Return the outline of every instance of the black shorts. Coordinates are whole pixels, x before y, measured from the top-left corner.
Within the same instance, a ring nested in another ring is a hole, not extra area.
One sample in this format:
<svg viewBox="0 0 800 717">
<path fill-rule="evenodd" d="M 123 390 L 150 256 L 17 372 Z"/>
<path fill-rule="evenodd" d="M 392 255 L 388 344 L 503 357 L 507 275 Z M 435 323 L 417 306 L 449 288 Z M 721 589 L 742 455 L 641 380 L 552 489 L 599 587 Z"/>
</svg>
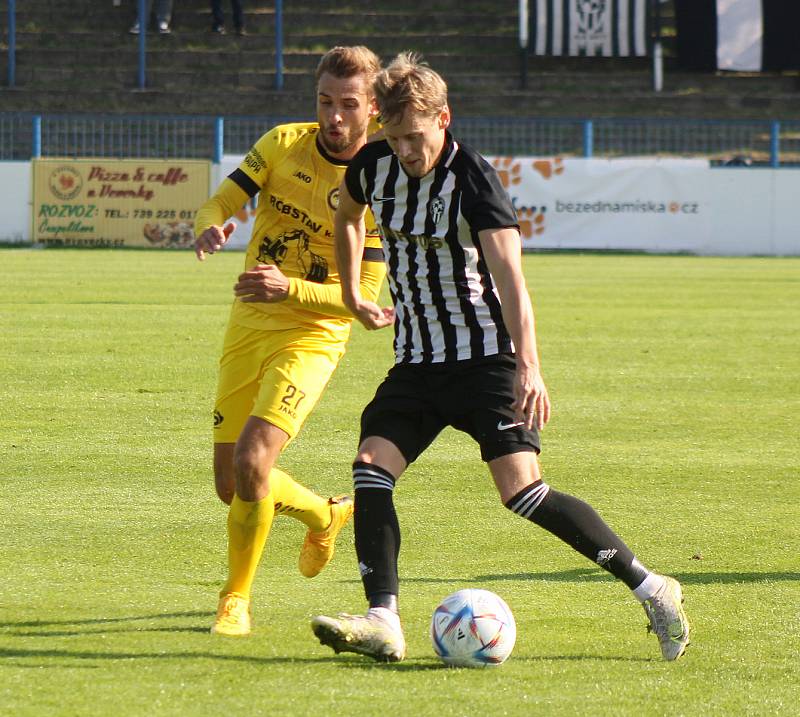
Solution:
<svg viewBox="0 0 800 717">
<path fill-rule="evenodd" d="M 429 446 L 444 427 L 450 426 L 467 433 L 479 444 L 482 459 L 487 462 L 502 456 L 525 451 L 541 451 L 538 430 L 515 425 L 514 412 L 511 407 L 514 397 L 515 359 L 512 355 L 503 354 L 445 364 L 398 364 L 391 368 L 372 401 L 364 409 L 361 419 L 361 440 L 371 436 L 383 437 L 397 446 L 409 465 Z"/>
</svg>

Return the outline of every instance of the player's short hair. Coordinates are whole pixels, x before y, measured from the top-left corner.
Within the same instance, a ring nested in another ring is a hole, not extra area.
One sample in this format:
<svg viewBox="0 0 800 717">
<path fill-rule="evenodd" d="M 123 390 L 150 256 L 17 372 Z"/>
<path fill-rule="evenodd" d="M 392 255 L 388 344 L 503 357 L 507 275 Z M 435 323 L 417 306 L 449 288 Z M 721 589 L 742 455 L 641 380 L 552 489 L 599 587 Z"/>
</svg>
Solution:
<svg viewBox="0 0 800 717">
<path fill-rule="evenodd" d="M 402 52 L 390 64 L 379 73 L 375 81 L 375 93 L 381 123 L 400 121 L 406 108 L 410 107 L 425 117 L 437 116 L 447 106 L 447 85 L 440 75 L 429 67 L 418 54 L 411 52 Z"/>
<path fill-rule="evenodd" d="M 336 46 L 323 55 L 316 69 L 315 77 L 318 82 L 324 72 L 338 78 L 349 78 L 361 74 L 365 75 L 368 88 L 372 85 L 381 68 L 381 62 L 377 55 L 365 46 Z"/>
</svg>

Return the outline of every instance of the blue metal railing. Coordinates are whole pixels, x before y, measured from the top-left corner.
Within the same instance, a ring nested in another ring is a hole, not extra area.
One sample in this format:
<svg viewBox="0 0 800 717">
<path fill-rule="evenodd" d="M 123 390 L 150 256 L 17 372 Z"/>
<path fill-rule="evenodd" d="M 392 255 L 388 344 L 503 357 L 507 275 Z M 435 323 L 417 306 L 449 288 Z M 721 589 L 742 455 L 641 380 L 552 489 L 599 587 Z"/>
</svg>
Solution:
<svg viewBox="0 0 800 717">
<path fill-rule="evenodd" d="M 590 157 L 654 156 L 673 157 L 705 157 L 717 164 L 730 163 L 743 166 L 800 166 L 800 121 L 780 121 L 627 119 L 455 118 L 452 131 L 460 140 L 487 155 Z M 0 160 L 22 160 L 42 156 L 83 157 L 121 157 L 202 158 L 218 161 L 225 154 L 243 155 L 264 132 L 277 124 L 294 121 L 310 121 L 311 117 L 262 116 L 256 117 L 175 116 L 169 115 L 109 115 L 0 113 Z"/>
</svg>

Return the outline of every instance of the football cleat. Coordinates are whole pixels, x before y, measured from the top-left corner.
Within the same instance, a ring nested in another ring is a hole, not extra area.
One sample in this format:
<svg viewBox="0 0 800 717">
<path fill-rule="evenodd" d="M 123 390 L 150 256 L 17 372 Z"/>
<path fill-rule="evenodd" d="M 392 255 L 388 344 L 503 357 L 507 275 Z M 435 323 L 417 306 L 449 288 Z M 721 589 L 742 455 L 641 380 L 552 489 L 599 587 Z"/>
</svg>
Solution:
<svg viewBox="0 0 800 717">
<path fill-rule="evenodd" d="M 236 593 L 226 593 L 221 595 L 214 624 L 211 629 L 212 634 L 231 636 L 247 636 L 251 630 L 251 620 L 249 610 L 249 600 Z"/>
<path fill-rule="evenodd" d="M 331 510 L 331 523 L 325 530 L 315 532 L 308 530 L 299 557 L 299 570 L 305 577 L 313 577 L 319 574 L 333 557 L 337 535 L 352 516 L 354 507 L 352 499 L 348 496 L 341 496 L 328 499 Z"/>
<path fill-rule="evenodd" d="M 337 654 L 341 652 L 352 652 L 370 657 L 380 662 L 396 662 L 404 659 L 406 650 L 405 640 L 402 631 L 394 629 L 390 624 L 376 615 L 354 616 L 342 613 L 336 618 L 317 616 L 312 621 L 312 629 L 321 644 L 331 647 Z"/>
<path fill-rule="evenodd" d="M 661 589 L 652 597 L 642 603 L 649 620 L 648 631 L 653 633 L 658 637 L 663 658 L 668 661 L 676 660 L 684 653 L 689 641 L 690 626 L 682 606 L 683 598 L 680 583 L 674 579 L 664 576 L 665 582 Z"/>
</svg>

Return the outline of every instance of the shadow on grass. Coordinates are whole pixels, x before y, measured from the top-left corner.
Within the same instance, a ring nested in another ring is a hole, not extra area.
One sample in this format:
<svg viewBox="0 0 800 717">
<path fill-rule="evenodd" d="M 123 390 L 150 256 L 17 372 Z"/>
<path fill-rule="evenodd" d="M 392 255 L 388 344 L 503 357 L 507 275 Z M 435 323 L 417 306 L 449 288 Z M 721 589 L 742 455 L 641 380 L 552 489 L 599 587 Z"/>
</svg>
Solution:
<svg viewBox="0 0 800 717">
<path fill-rule="evenodd" d="M 230 655 L 207 652 L 166 651 L 162 652 L 133 652 L 111 651 L 106 652 L 94 651 L 58 649 L 46 649 L 40 650 L 16 648 L 0 648 L 0 660 L 17 659 L 31 659 L 98 660 L 135 660 L 146 659 L 159 660 L 208 659 L 217 661 L 263 665 L 288 664 L 294 663 L 311 664 L 325 663 L 331 660 L 330 656 L 310 657 L 281 656 L 271 657 L 262 657 L 250 655 Z"/>
<path fill-rule="evenodd" d="M 559 582 L 613 582 L 617 579 L 601 569 L 588 567 L 569 570 L 536 572 L 483 574 L 470 577 L 401 577 L 401 583 L 465 585 L 493 581 L 536 581 Z M 800 572 L 727 572 L 667 573 L 678 580 L 682 583 L 693 585 L 716 584 L 733 584 L 742 583 L 800 581 Z M 353 579 L 338 581 L 342 583 L 360 584 L 361 580 Z"/>
<path fill-rule="evenodd" d="M 110 660 L 209 660 L 256 665 L 309 664 L 335 663 L 342 668 L 360 670 L 389 669 L 400 672 L 422 672 L 436 670 L 459 670 L 467 668 L 451 668 L 433 658 L 413 659 L 399 663 L 388 664 L 375 662 L 361 656 L 351 655 L 342 656 L 327 654 L 317 657 L 233 655 L 204 651 L 164 651 L 156 652 L 75 650 L 50 648 L 42 649 L 0 647 L 0 660 L 41 660 L 56 661 L 49 664 L 36 663 L 30 666 L 22 662 L 16 666 L 55 667 L 67 665 L 74 667 L 99 667 L 102 662 Z M 208 633 L 208 626 L 169 627 L 126 627 L 118 625 L 111 629 L 103 629 L 104 624 L 178 617 L 208 617 L 212 614 L 204 611 L 185 612 L 118 618 L 102 618 L 87 620 L 38 622 L 2 623 L 4 627 L 33 627 L 67 625 L 87 625 L 94 626 L 84 630 L 12 630 L 5 633 L 17 637 L 36 637 L 45 638 L 105 635 L 116 633 Z M 647 658 L 581 654 L 583 655 L 549 655 L 516 657 L 514 661 L 526 661 L 533 667 L 544 661 L 573 661 L 652 662 Z M 526 575 L 515 579 L 529 579 Z"/>
<path fill-rule="evenodd" d="M 472 668 L 448 666 L 438 660 L 432 658 L 407 660 L 399 663 L 378 663 L 367 658 L 349 657 L 343 658 L 339 656 L 328 658 L 339 663 L 342 668 L 362 670 L 389 670 L 403 672 L 446 671 L 455 673 L 464 672 L 473 672 Z M 627 656 L 591 655 L 566 655 L 516 656 L 512 658 L 515 663 L 524 662 L 533 667 L 545 662 L 588 662 L 593 661 L 631 663 L 640 663 L 661 662 L 661 658 L 631 657 Z"/>
<path fill-rule="evenodd" d="M 96 629 L 72 630 L 39 630 L 35 631 L 11 630 L 6 633 L 17 637 L 48 637 L 46 638 L 103 635 L 107 635 L 123 633 L 198 633 L 207 634 L 209 630 L 208 626 L 202 627 L 166 627 L 142 628 L 133 626 L 126 628 Z"/>
<path fill-rule="evenodd" d="M 67 625 L 98 625 L 145 620 L 167 619 L 187 617 L 211 617 L 216 613 L 207 611 L 186 611 L 184 612 L 160 613 L 147 615 L 106 618 L 101 617 L 84 619 L 69 619 L 49 621 L 0 622 L 0 628 L 9 627 L 17 628 L 58 626 Z"/>
<path fill-rule="evenodd" d="M 481 577 L 485 578 L 488 576 L 481 576 L 470 578 L 465 576 L 459 577 L 407 577 L 400 575 L 401 583 L 434 584 L 451 584 L 455 585 L 469 583 Z M 361 585 L 361 580 L 356 577 L 351 579 L 344 579 L 337 581 L 343 584 L 354 584 Z"/>
<path fill-rule="evenodd" d="M 766 582 L 800 581 L 800 572 L 716 572 L 668 573 L 686 585 L 728 584 Z M 504 573 L 477 575 L 472 578 L 472 582 L 491 581 L 521 581 L 586 582 L 616 581 L 614 577 L 602 570 L 590 568 L 581 568 L 571 570 L 544 572 L 514 573 Z M 425 581 L 436 582 L 435 580 L 419 579 L 417 581 Z"/>
</svg>

